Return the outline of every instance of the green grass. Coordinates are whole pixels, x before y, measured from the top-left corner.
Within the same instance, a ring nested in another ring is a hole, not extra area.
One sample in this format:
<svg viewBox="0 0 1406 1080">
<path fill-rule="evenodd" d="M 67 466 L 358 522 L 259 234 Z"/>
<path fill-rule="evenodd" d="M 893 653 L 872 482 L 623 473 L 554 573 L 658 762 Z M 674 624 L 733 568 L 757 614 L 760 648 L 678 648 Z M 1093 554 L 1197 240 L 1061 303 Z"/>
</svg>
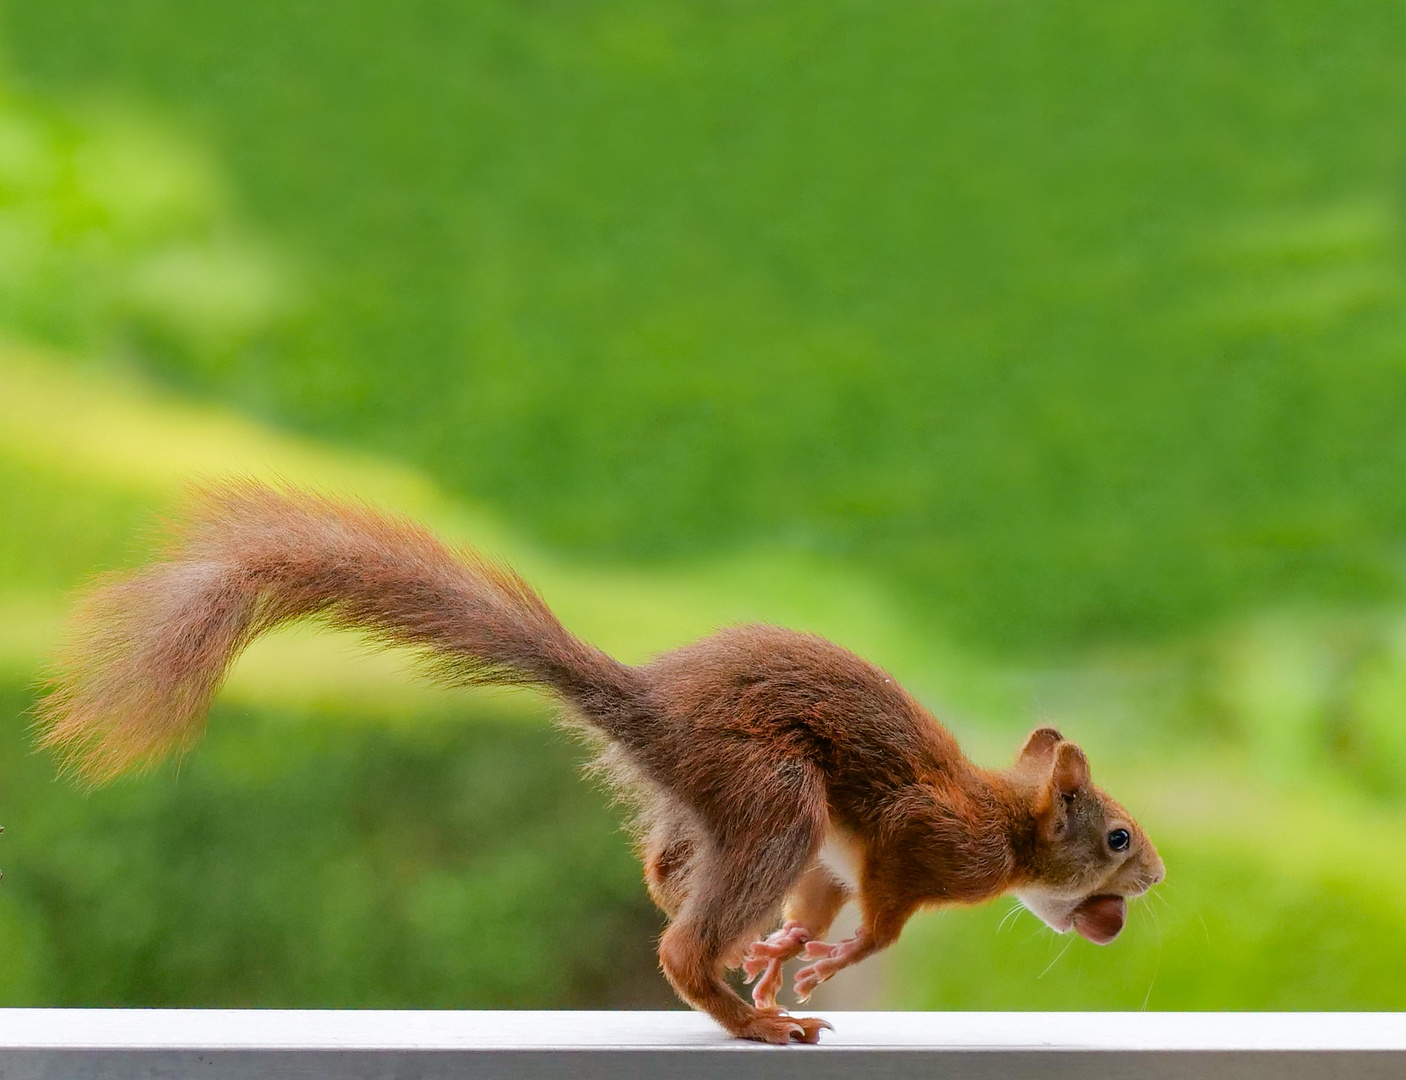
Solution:
<svg viewBox="0 0 1406 1080">
<path fill-rule="evenodd" d="M 882 576 L 911 609 L 974 640 L 1032 651 L 1172 633 L 1285 596 L 1349 603 L 1398 596 L 1403 469 L 1401 176 L 1406 16 L 1377 4 L 1060 4 L 674 3 L 382 5 L 56 1 L 5 6 L 11 66 L 29 85 L 74 98 L 118 96 L 194 134 L 228 169 L 243 209 L 305 274 L 298 308 L 250 349 L 189 349 L 143 332 L 145 363 L 173 381 L 291 425 L 416 462 L 453 492 L 485 500 L 556 548 L 605 560 L 681 559 L 761 543 L 832 555 Z"/>
</svg>

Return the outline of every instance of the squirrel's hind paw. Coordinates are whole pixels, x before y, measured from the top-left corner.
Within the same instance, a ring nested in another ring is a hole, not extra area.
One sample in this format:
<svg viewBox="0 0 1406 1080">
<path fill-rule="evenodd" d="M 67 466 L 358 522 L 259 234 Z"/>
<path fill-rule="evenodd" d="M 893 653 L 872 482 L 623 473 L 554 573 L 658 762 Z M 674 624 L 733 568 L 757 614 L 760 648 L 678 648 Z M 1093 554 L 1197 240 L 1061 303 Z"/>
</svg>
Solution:
<svg viewBox="0 0 1406 1080">
<path fill-rule="evenodd" d="M 778 1009 L 769 1009 L 761 1012 L 735 1032 L 738 1037 L 780 1045 L 795 1042 L 814 1044 L 819 1041 L 820 1030 L 826 1029 L 833 1030 L 833 1026 L 821 1018 L 793 1017 Z"/>
</svg>

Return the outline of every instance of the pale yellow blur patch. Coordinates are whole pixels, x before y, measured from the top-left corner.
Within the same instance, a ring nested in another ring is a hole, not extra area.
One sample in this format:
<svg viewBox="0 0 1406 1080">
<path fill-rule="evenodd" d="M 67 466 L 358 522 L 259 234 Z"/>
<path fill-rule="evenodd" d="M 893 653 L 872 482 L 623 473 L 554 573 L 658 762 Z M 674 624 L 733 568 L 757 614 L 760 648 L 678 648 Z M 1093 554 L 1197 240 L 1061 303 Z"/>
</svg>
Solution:
<svg viewBox="0 0 1406 1080">
<path fill-rule="evenodd" d="M 272 430 L 226 409 L 195 403 L 162 392 L 141 378 L 112 365 L 68 363 L 23 345 L 0 344 L 0 454 L 99 484 L 144 491 L 163 502 L 176 498 L 188 482 L 203 476 L 246 475 L 272 481 L 282 479 L 332 492 L 346 492 L 367 500 L 393 502 L 416 509 L 444 503 L 431 482 L 411 470 L 368 455 L 332 449 Z"/>
<path fill-rule="evenodd" d="M 96 491 L 124 491 L 150 502 L 154 515 L 172 511 L 191 480 L 239 475 L 282 481 L 369 503 L 426 522 L 451 542 L 466 543 L 513 564 L 538 587 L 572 630 L 627 662 L 638 662 L 725 625 L 749 621 L 773 622 L 825 634 L 910 676 L 957 665 L 903 625 L 869 582 L 793 553 L 758 551 L 679 571 L 642 572 L 567 564 L 514 537 L 487 513 L 445 495 L 432 480 L 404 465 L 282 433 L 231 411 L 184 400 L 112 365 L 75 363 L 30 347 L 0 344 L 0 459 L 64 476 Z M 352 637 L 303 626 L 283 630 L 254 644 L 234 668 L 222 697 L 252 705 L 340 709 L 355 715 L 401 717 L 454 706 L 466 693 L 437 689 L 414 677 L 408 655 L 365 648 Z M 67 596 L 0 594 L 0 667 L 22 677 L 40 669 L 59 639 Z M 540 697 L 524 691 L 477 691 L 492 696 L 497 707 L 541 713 Z"/>
</svg>

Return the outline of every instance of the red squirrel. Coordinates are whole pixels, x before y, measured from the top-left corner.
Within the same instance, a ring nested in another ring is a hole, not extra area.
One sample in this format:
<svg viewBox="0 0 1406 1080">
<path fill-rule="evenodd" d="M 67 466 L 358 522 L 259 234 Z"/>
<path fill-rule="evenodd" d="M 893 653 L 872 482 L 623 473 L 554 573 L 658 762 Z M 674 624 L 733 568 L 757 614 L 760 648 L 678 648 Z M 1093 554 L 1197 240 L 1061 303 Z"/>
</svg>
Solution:
<svg viewBox="0 0 1406 1080">
<path fill-rule="evenodd" d="M 1126 918 L 1126 902 L 1164 879 L 1163 862 L 1130 814 L 1091 782 L 1085 753 L 1048 726 L 1031 733 L 1011 768 L 990 771 L 970 763 L 949 733 L 886 672 L 821 637 L 765 625 L 734 626 L 637 667 L 623 664 L 572 635 L 520 575 L 469 550 L 452 550 L 413 522 L 299 491 L 239 481 L 206 487 L 169 539 L 162 558 L 144 569 L 103 579 L 80 600 L 38 716 L 39 741 L 81 780 L 97 784 L 191 746 L 230 664 L 256 636 L 282 623 L 309 617 L 417 650 L 431 676 L 456 685 L 532 685 L 555 693 L 570 719 L 596 735 L 608 774 L 639 802 L 640 848 L 648 892 L 670 920 L 657 950 L 663 972 L 680 997 L 738 1037 L 773 1043 L 817 1042 L 825 1020 L 791 1015 L 775 1003 L 785 961 L 805 956 L 793 986 L 801 1001 L 836 972 L 891 944 L 915 910 L 935 905 L 972 904 L 1012 892 L 1051 928 L 1103 944 L 1118 936 Z M 857 899 L 863 921 L 853 936 L 834 945 L 823 941 L 842 905 Z M 724 973 L 740 966 L 753 984 L 750 1004 L 728 986 Z M 779 912 L 785 924 L 765 938 Z"/>
</svg>

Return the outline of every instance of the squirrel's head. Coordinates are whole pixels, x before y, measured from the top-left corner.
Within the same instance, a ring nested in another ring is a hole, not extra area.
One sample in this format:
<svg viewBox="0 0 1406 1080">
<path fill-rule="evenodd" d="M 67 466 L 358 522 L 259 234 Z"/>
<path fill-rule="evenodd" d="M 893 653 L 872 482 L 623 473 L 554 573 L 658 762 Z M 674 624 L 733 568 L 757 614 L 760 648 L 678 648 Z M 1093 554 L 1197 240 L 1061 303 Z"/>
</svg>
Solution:
<svg viewBox="0 0 1406 1080">
<path fill-rule="evenodd" d="M 1024 905 L 1058 933 L 1073 930 L 1095 944 L 1108 944 L 1120 933 L 1126 918 L 1126 900 L 1141 895 L 1165 878 L 1165 868 L 1152 843 L 1129 813 L 1091 782 L 1088 761 L 1081 749 L 1052 728 L 1039 728 L 1028 737 L 1011 772 L 1033 794 L 1030 842 L 1022 857 L 1022 882 L 1013 890 Z"/>
</svg>

